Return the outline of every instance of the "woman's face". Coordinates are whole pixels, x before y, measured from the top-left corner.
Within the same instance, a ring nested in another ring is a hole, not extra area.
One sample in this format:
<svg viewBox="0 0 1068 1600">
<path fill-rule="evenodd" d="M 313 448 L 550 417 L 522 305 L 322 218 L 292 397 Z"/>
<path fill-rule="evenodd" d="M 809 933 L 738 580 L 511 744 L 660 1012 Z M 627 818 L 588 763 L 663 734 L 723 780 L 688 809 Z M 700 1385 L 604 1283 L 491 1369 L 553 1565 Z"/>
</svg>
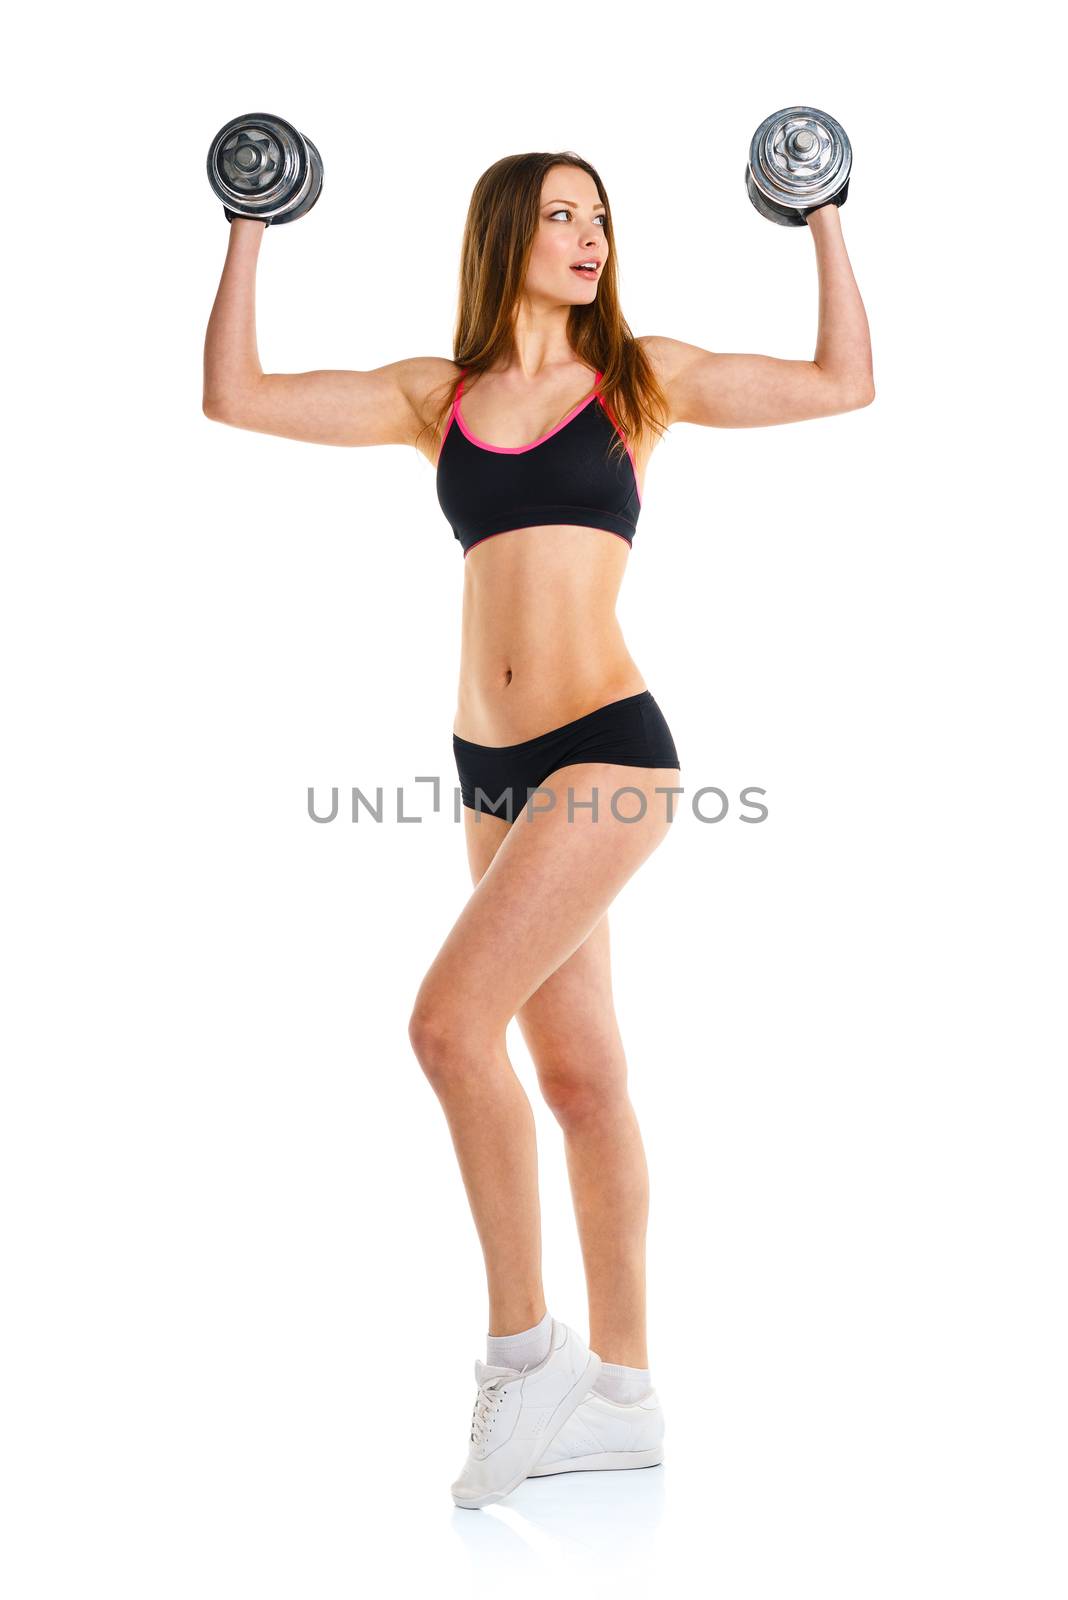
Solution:
<svg viewBox="0 0 1068 1600">
<path fill-rule="evenodd" d="M 584 304 L 593 302 L 608 253 L 605 210 L 593 180 L 583 169 L 562 165 L 551 168 L 543 180 L 539 224 L 528 266 L 526 292 L 560 304 Z M 573 264 L 582 261 L 596 262 L 596 270 L 578 270 Z"/>
</svg>

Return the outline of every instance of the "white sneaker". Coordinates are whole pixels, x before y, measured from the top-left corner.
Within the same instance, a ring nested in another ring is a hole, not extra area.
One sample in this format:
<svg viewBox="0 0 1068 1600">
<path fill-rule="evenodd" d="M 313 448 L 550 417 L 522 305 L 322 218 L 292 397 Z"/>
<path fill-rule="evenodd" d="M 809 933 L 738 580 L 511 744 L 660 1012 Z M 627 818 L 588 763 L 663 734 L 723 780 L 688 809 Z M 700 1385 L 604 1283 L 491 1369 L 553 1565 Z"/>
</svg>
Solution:
<svg viewBox="0 0 1068 1600">
<path fill-rule="evenodd" d="M 537 1366 L 518 1369 L 475 1361 L 475 1375 L 479 1388 L 472 1416 L 470 1448 L 466 1464 L 451 1488 L 456 1506 L 474 1509 L 502 1500 L 527 1477 L 549 1443 L 589 1393 L 601 1369 L 601 1360 L 568 1325 L 553 1318 L 549 1355 Z"/>
<path fill-rule="evenodd" d="M 536 1476 L 575 1470 L 595 1470 L 652 1466 L 663 1461 L 664 1416 L 658 1397 L 654 1389 L 640 1401 L 622 1405 L 594 1391 L 572 1412 L 527 1476 Z"/>
</svg>

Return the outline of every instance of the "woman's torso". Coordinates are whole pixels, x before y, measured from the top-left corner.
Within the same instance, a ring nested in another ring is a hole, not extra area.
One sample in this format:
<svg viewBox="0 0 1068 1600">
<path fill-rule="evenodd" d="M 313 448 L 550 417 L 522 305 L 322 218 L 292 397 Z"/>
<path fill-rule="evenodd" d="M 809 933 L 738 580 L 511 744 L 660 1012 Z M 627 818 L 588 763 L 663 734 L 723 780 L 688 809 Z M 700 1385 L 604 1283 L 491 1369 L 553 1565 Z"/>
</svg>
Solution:
<svg viewBox="0 0 1068 1600">
<path fill-rule="evenodd" d="M 628 540 L 603 527 L 546 522 L 476 539 L 465 551 L 460 674 L 453 730 L 460 738 L 491 745 L 511 744 L 535 736 L 613 700 L 639 692 L 647 687 L 626 646 L 614 609 L 630 549 Z M 579 442 L 565 433 L 572 426 L 588 441 L 597 428 L 612 436 L 593 408 L 603 409 L 599 395 L 591 399 L 589 416 L 583 403 L 594 391 L 597 374 L 578 363 L 524 405 L 523 413 L 495 374 L 483 376 L 472 390 L 465 380 L 458 406 L 450 410 L 436 439 L 423 451 L 436 467 L 450 428 L 461 430 L 465 472 L 477 475 L 486 451 L 486 463 L 516 461 L 530 483 L 543 467 L 548 476 L 565 450 Z M 658 437 L 652 435 L 635 458 L 628 450 L 623 462 L 632 494 L 631 507 L 640 504 L 645 467 Z M 553 459 L 539 458 L 537 452 L 553 438 Z M 600 518 L 625 528 L 620 517 Z"/>
</svg>

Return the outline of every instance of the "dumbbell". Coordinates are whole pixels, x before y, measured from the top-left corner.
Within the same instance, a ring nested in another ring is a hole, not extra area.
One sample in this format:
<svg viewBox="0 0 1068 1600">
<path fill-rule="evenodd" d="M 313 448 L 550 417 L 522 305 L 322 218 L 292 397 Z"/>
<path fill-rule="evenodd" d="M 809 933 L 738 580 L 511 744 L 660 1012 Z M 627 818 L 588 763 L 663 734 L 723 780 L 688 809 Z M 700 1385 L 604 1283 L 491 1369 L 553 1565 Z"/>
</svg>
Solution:
<svg viewBox="0 0 1068 1600">
<path fill-rule="evenodd" d="M 828 203 L 843 205 L 847 197 L 852 161 L 851 144 L 843 128 L 833 117 L 813 107 L 792 105 L 765 118 L 752 137 L 746 173 L 747 192 L 755 208 L 766 219 L 786 226 L 802 226 L 811 212 Z"/>
<path fill-rule="evenodd" d="M 322 160 L 314 144 L 285 119 L 270 115 L 251 114 L 234 118 L 220 129 L 212 141 L 207 158 L 208 178 L 215 193 L 222 201 L 228 222 L 240 216 L 262 221 L 266 225 L 286 223 L 305 215 L 314 206 L 321 192 L 323 173 Z"/>
</svg>

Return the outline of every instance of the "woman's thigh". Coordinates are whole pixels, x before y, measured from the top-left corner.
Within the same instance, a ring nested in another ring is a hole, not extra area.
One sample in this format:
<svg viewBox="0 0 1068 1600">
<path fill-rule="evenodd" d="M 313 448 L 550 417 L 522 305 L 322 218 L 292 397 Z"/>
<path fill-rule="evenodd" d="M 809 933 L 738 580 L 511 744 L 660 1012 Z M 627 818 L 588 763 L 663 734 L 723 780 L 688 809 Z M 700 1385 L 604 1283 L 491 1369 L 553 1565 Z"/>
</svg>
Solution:
<svg viewBox="0 0 1068 1600">
<path fill-rule="evenodd" d="M 605 1105 L 610 1090 L 621 1088 L 626 1082 L 626 1062 L 614 1006 L 612 987 L 609 919 L 606 911 L 576 950 L 544 980 L 515 1015 L 533 1062 L 544 1098 L 553 1107 L 571 1106 L 588 1096 L 594 1104 Z M 509 832 L 508 823 L 485 813 L 477 822 L 471 808 L 465 808 L 466 845 L 473 884 L 478 884 Z"/>
<path fill-rule="evenodd" d="M 627 1063 L 615 1009 L 611 977 L 609 915 L 605 913 L 581 945 L 542 983 L 515 1015 L 534 1065 L 543 1099 L 562 1122 L 596 1109 L 604 1113 L 627 1088 Z"/>
<path fill-rule="evenodd" d="M 655 790 L 676 782 L 679 770 L 582 762 L 556 770 L 543 784 L 556 798 L 550 809 L 521 817 L 481 848 L 490 858 L 472 894 L 424 978 L 415 1003 L 415 1013 L 460 1036 L 498 1035 L 547 979 L 583 945 L 625 883 L 662 840 L 670 826 L 664 796 Z M 621 796 L 616 817 L 609 798 L 625 786 L 641 793 Z M 596 817 L 583 805 L 596 787 L 599 798 Z M 501 828 L 500 819 L 484 817 L 470 826 L 474 833 L 492 823 Z M 568 788 L 574 790 L 575 812 L 569 817 Z"/>
</svg>

